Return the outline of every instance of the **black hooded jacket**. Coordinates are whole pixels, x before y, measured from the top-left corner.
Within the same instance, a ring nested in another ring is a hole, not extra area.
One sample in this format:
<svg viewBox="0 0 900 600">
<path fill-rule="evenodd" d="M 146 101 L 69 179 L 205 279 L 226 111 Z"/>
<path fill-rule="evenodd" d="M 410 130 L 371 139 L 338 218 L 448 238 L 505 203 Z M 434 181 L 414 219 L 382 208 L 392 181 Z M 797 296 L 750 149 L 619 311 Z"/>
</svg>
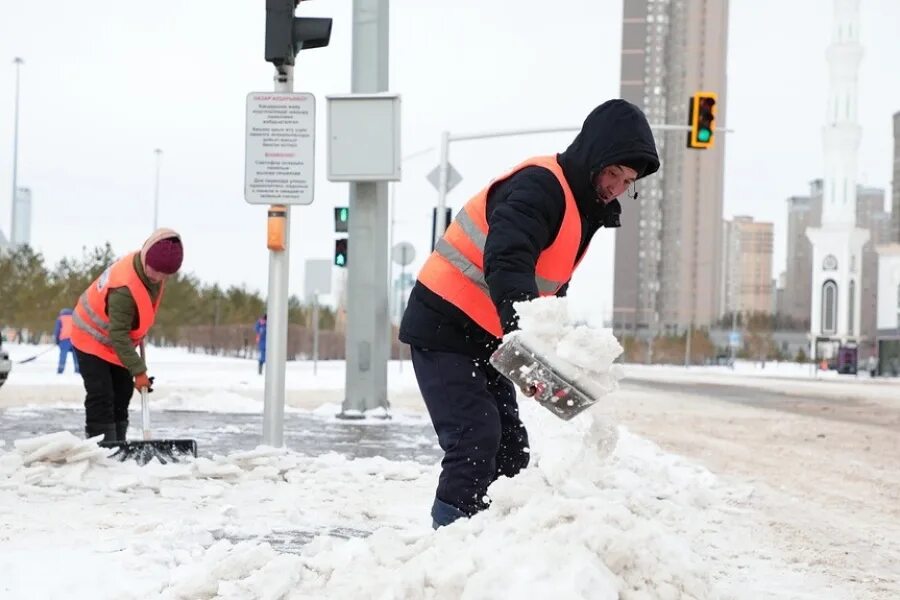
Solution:
<svg viewBox="0 0 900 600">
<path fill-rule="evenodd" d="M 486 209 L 489 228 L 484 250 L 484 272 L 493 302 L 497 306 L 504 332 L 516 330 L 518 321 L 512 303 L 537 297 L 535 266 L 541 252 L 552 244 L 559 232 L 565 208 L 564 192 L 554 174 L 541 166 L 525 167 L 506 179 L 494 183 L 488 193 Z M 657 172 L 659 165 L 655 142 L 645 116 L 637 107 L 624 100 L 611 100 L 595 108 L 587 117 L 580 132 L 569 147 L 557 157 L 576 202 L 581 217 L 582 237 L 578 252 L 579 258 L 584 254 L 593 235 L 601 227 L 618 227 L 621 207 L 617 199 L 605 205 L 597 197 L 592 184 L 593 175 L 609 165 L 626 164 L 638 170 L 638 179 Z M 399 339 L 411 345 L 438 351 L 456 352 L 483 359 L 487 358 L 501 341 L 479 326 L 462 311 L 417 281 L 412 291 L 400 328 Z M 565 295 L 568 281 L 556 295 Z"/>
</svg>

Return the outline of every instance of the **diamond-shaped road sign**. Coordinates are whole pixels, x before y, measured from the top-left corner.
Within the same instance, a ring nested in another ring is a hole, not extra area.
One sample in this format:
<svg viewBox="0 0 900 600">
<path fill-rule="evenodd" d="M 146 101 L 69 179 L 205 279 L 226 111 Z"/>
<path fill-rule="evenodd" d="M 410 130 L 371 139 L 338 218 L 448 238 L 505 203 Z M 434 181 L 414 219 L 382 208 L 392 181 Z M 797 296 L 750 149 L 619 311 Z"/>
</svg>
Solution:
<svg viewBox="0 0 900 600">
<path fill-rule="evenodd" d="M 448 192 L 461 182 L 462 178 L 460 174 L 453 168 L 452 164 L 448 163 L 447 186 L 447 192 Z M 440 165 L 437 165 L 427 176 L 428 181 L 437 189 L 439 189 L 440 181 Z"/>
</svg>

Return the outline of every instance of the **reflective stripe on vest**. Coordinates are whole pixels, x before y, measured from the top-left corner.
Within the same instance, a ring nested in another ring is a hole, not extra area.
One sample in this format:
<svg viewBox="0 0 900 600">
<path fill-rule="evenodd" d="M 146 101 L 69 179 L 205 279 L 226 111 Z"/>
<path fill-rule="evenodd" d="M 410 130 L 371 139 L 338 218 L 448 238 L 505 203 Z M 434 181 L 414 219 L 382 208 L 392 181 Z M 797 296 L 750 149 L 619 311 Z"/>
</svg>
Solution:
<svg viewBox="0 0 900 600">
<path fill-rule="evenodd" d="M 559 232 L 551 245 L 540 254 L 536 264 L 535 283 L 539 296 L 553 295 L 570 279 L 576 265 L 576 258 L 581 239 L 581 223 L 574 197 L 554 156 L 530 158 L 496 180 L 473 197 L 456 216 L 419 273 L 418 279 L 425 286 L 459 308 L 483 328 L 497 337 L 502 337 L 503 332 L 498 313 L 491 299 L 483 268 L 484 250 L 488 232 L 486 213 L 487 195 L 492 186 L 528 166 L 539 166 L 549 169 L 557 178 L 565 195 L 565 209 Z"/>
<path fill-rule="evenodd" d="M 72 317 L 70 314 L 59 316 L 60 324 L 60 330 L 59 337 L 60 341 L 66 340 L 70 339 L 71 335 L 72 327 Z"/>
<path fill-rule="evenodd" d="M 102 273 L 87 289 L 80 297 L 72 316 L 72 344 L 83 352 L 97 356 L 108 362 L 121 366 L 122 363 L 114 349 L 109 334 L 109 320 L 107 312 L 107 298 L 110 291 L 115 288 L 128 287 L 137 308 L 138 328 L 129 331 L 129 336 L 135 346 L 141 342 L 155 320 L 155 315 L 163 294 L 162 283 L 156 302 L 151 301 L 149 293 L 134 268 L 135 252 L 117 261 Z"/>
</svg>

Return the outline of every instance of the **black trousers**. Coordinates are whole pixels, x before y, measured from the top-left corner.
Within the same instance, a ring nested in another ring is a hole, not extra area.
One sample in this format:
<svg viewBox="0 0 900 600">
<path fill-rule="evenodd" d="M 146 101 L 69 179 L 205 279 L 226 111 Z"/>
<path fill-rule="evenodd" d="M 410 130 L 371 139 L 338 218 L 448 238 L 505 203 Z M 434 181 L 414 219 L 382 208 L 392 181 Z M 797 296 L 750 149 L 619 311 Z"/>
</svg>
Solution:
<svg viewBox="0 0 900 600">
<path fill-rule="evenodd" d="M 127 421 L 129 404 L 134 391 L 133 377 L 126 368 L 110 363 L 98 357 L 75 349 L 86 393 L 85 401 L 86 419 L 86 427 L 93 428 Z"/>
<path fill-rule="evenodd" d="M 451 505 L 470 515 L 487 507 L 484 498 L 488 486 L 500 476 L 515 476 L 529 461 L 527 432 L 519 417 L 514 385 L 487 362 L 456 353 L 434 351 L 412 346 L 411 355 L 417 380 L 444 455 L 436 496 L 437 500 Z"/>
</svg>

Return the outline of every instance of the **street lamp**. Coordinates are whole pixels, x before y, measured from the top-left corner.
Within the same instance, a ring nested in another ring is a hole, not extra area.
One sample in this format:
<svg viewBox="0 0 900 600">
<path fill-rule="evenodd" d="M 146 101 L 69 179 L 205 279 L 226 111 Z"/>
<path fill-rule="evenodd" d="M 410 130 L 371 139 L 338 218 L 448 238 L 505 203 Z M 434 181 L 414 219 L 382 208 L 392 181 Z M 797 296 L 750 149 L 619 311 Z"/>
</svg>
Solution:
<svg viewBox="0 0 900 600">
<path fill-rule="evenodd" d="M 156 175 L 155 182 L 154 205 L 153 232 L 158 229 L 158 220 L 159 198 L 159 188 L 160 166 L 162 150 L 157 147 L 154 151 L 156 158 Z"/>
<path fill-rule="evenodd" d="M 10 231 L 10 245 L 14 250 L 18 243 L 16 232 L 16 219 L 17 171 L 18 138 L 19 120 L 19 93 L 20 67 L 25 61 L 20 57 L 15 57 L 13 61 L 16 67 L 15 108 L 14 143 L 12 179 L 12 201 Z"/>
</svg>

